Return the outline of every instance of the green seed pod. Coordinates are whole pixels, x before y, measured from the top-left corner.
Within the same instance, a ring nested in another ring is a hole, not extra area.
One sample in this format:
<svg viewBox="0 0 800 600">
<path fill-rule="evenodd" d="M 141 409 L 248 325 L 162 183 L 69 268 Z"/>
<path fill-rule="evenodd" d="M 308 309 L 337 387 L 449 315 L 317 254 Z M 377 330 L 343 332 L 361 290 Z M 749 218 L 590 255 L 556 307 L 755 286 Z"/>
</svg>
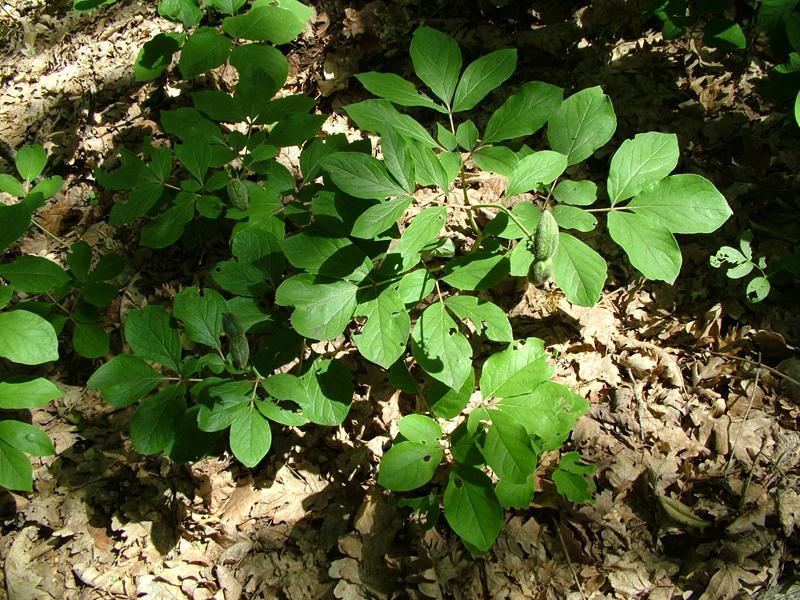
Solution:
<svg viewBox="0 0 800 600">
<path fill-rule="evenodd" d="M 234 338 L 244 336 L 245 332 L 244 328 L 236 316 L 230 312 L 222 313 L 222 320 L 223 330 L 229 338 Z"/>
<path fill-rule="evenodd" d="M 229 348 L 234 365 L 239 369 L 244 369 L 248 363 L 250 351 L 248 339 L 243 335 L 230 337 Z"/>
<path fill-rule="evenodd" d="M 543 284 L 551 278 L 553 274 L 553 263 L 552 258 L 545 260 L 538 260 L 532 263 L 529 269 L 528 278 L 533 284 L 538 286 Z"/>
<path fill-rule="evenodd" d="M 559 239 L 559 230 L 557 222 L 549 211 L 544 211 L 540 219 L 534 234 L 533 245 L 533 253 L 537 261 L 544 261 L 553 257 L 557 251 Z"/>
<path fill-rule="evenodd" d="M 226 188 L 228 196 L 233 207 L 239 210 L 243 211 L 247 210 L 249 203 L 249 194 L 248 189 L 245 183 L 238 179 L 232 179 L 228 181 Z"/>
</svg>

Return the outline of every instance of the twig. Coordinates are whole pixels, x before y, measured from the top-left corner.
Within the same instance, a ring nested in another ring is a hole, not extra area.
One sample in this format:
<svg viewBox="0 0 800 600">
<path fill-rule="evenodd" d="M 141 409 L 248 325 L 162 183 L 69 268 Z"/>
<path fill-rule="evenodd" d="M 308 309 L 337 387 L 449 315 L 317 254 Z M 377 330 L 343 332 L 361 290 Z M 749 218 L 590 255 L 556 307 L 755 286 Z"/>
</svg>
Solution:
<svg viewBox="0 0 800 600">
<path fill-rule="evenodd" d="M 583 590 L 579 579 L 576 571 L 572 562 L 561 532 L 560 527 L 558 522 L 556 522 L 556 530 L 570 570 L 573 576 L 573 578 L 576 584 L 581 597 L 584 600 L 588 600 Z"/>
<path fill-rule="evenodd" d="M 731 466 L 735 451 L 737 445 L 743 429 L 746 422 L 755 399 L 756 394 L 760 377 L 761 359 L 761 355 L 759 352 L 759 360 L 752 392 L 750 398 L 747 408 L 731 448 L 729 457 L 726 464 L 723 474 L 727 474 Z"/>
<path fill-rule="evenodd" d="M 761 369 L 763 369 L 797 386 L 800 386 L 800 381 L 788 375 L 777 369 L 761 363 L 760 360 L 756 361 L 752 359 L 741 357 L 726 353 L 717 352 L 709 350 L 700 350 L 715 356 L 718 356 L 758 366 Z M 678 350 L 687 353 L 690 351 L 680 348 L 675 348 Z"/>
<path fill-rule="evenodd" d="M 645 437 L 644 428 L 644 404 L 638 389 L 638 386 L 630 368 L 626 366 L 626 370 L 629 380 L 631 381 L 635 400 L 637 403 L 637 420 L 640 428 L 639 435 L 641 441 L 644 441 Z"/>
<path fill-rule="evenodd" d="M 41 231 L 47 235 L 66 248 L 70 247 L 68 243 L 48 230 L 34 219 L 30 220 L 34 225 L 36 227 Z"/>
</svg>

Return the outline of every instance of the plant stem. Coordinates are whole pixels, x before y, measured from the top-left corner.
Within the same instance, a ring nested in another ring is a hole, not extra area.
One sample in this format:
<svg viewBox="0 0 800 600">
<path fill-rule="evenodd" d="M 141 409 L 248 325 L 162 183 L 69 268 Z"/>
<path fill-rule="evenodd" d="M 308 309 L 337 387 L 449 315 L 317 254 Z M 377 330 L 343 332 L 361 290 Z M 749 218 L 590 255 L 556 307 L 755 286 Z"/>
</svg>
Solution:
<svg viewBox="0 0 800 600">
<path fill-rule="evenodd" d="M 463 197 L 464 205 L 467 208 L 471 206 L 468 198 L 464 164 L 462 163 L 460 169 L 460 180 Z M 468 218 L 471 226 L 476 235 L 475 247 L 477 247 L 483 239 L 484 235 L 477 223 L 471 211 L 468 214 Z"/>
<path fill-rule="evenodd" d="M 491 203 L 487 203 L 473 204 L 465 206 L 451 204 L 446 202 L 431 202 L 434 204 L 441 205 L 456 209 L 475 210 L 483 208 L 491 208 L 498 209 L 506 213 L 509 218 L 521 229 L 527 238 L 532 238 L 534 234 L 527 229 L 527 228 L 508 208 L 499 204 Z"/>
<path fill-rule="evenodd" d="M 69 249 L 69 245 L 66 241 L 52 233 L 43 226 L 37 221 L 34 219 L 32 219 L 32 223 L 41 231 L 50 237 L 63 246 Z"/>
</svg>

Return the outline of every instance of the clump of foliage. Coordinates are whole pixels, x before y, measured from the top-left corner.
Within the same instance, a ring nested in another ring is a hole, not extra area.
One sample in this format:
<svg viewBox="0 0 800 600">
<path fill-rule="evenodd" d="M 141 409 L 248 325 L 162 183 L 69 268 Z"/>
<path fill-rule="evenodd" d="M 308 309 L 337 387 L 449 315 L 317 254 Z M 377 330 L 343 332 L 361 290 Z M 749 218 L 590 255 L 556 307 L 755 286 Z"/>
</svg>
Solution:
<svg viewBox="0 0 800 600">
<path fill-rule="evenodd" d="M 102 366 L 89 380 L 113 406 L 138 405 L 130 426 L 134 448 L 146 454 L 164 452 L 179 462 L 211 453 L 223 431 L 236 458 L 252 467 L 269 452 L 273 426 L 338 425 L 346 421 L 355 388 L 347 364 L 312 342 L 352 343 L 363 358 L 386 370 L 389 381 L 427 406 L 423 414 L 406 415 L 399 423 L 399 436 L 382 459 L 377 482 L 396 492 L 426 491 L 402 502 L 433 516 L 442 502 L 448 523 L 474 553 L 489 549 L 501 529 L 504 508 L 529 506 L 539 454 L 560 449 L 588 402 L 552 379 L 554 367 L 541 339 L 515 340 L 507 315 L 485 293 L 511 276 L 530 277 L 542 285 L 552 275 L 571 301 L 589 306 L 598 300 L 606 277 L 606 261 L 581 239 L 560 229 L 587 232 L 597 227 L 596 213 L 608 213 L 608 230 L 646 277 L 673 282 L 680 270 L 681 254 L 673 233 L 712 232 L 730 215 L 729 207 L 710 182 L 697 175 L 669 175 L 678 163 L 677 139 L 672 135 L 650 132 L 625 141 L 612 160 L 607 186 L 610 206 L 596 209 L 597 184 L 563 177 L 568 167 L 586 159 L 611 139 L 617 123 L 610 100 L 597 87 L 563 98 L 562 89 L 542 82 L 526 83 L 495 111 L 482 133 L 471 119 L 456 123 L 456 115 L 471 110 L 515 71 L 516 50 L 497 50 L 463 69 L 460 49 L 453 39 L 429 27 L 417 30 L 410 50 L 416 73 L 438 102 L 395 74 L 365 73 L 358 76 L 367 89 L 382 98 L 347 106 L 348 115 L 363 129 L 380 135 L 382 160 L 375 158 L 369 141 L 348 142 L 343 135 L 316 136 L 324 117 L 308 114 L 314 102 L 300 95 L 269 100 L 286 79 L 286 61 L 254 25 L 236 36 L 254 42 L 234 46 L 226 60 L 240 72 L 235 93 L 207 90 L 192 93 L 194 107 L 162 112 L 162 124 L 172 146 L 145 145 L 145 160 L 125 150 L 118 170 L 97 175 L 100 183 L 111 190 L 130 190 L 127 200 L 114 205 L 110 222 L 121 225 L 145 216 L 140 243 L 155 248 L 198 243 L 199 234 L 230 235 L 232 258 L 215 264 L 208 274 L 218 289 L 189 287 L 177 295 L 171 312 L 153 305 L 128 313 L 124 334 L 133 354 L 119 356 Z M 559 491 L 575 502 L 590 500 L 592 469 L 575 453 L 566 453 L 552 475 Z M 508 176 L 505 204 L 470 204 L 464 176 L 473 166 Z M 473 247 L 457 248 L 449 231 L 454 214 L 465 210 L 474 229 Z M 444 116 L 435 135 L 395 106 L 428 107 Z M 301 145 L 299 184 L 275 158 L 281 147 Z M 506 142 L 531 136 L 547 123 L 550 149 L 513 148 Z M 482 230 L 472 215 L 478 209 L 496 210 L 496 217 Z M 480 339 L 494 348 L 488 356 L 474 356 L 474 343 Z M 181 329 L 192 346 L 183 348 Z M 482 400 L 469 405 L 477 389 Z"/>
</svg>

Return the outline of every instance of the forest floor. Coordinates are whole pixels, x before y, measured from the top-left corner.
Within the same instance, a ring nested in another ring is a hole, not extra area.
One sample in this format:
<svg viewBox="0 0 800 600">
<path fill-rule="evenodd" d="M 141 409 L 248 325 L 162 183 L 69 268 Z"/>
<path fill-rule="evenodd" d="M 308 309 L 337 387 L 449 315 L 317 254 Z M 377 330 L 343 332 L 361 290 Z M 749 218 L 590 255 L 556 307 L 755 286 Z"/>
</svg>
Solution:
<svg viewBox="0 0 800 600">
<path fill-rule="evenodd" d="M 488 557 L 473 559 L 443 522 L 425 532 L 375 482 L 376 465 L 408 397 L 392 390 L 379 369 L 351 358 L 358 393 L 349 420 L 337 430 L 313 428 L 275 439 L 269 456 L 255 469 L 246 469 L 226 455 L 183 466 L 134 452 L 126 433 L 132 411 L 111 409 L 84 381 L 99 364 L 70 354 L 46 373 L 66 394 L 31 416 L 54 440 L 57 455 L 35 461 L 35 494 L 0 493 L 0 587 L 12 600 L 120 598 L 346 598 L 565 598 L 732 599 L 776 592 L 800 598 L 796 581 L 800 559 L 800 387 L 792 387 L 774 369 L 799 373 L 797 289 L 776 287 L 760 306 L 746 303 L 742 284 L 709 267 L 708 256 L 746 229 L 754 230 L 759 255 L 782 255 L 798 236 L 799 131 L 783 107 L 763 103 L 758 88 L 770 65 L 757 53 L 710 53 L 695 38 L 666 43 L 642 13 L 642 3 L 621 1 L 516 3 L 468 2 L 453 10 L 440 0 L 324 1 L 316 3 L 317 19 L 288 49 L 291 68 L 288 89 L 318 97 L 321 110 L 333 113 L 323 130 L 356 135 L 340 107 L 366 97 L 352 75 L 366 69 L 407 73 L 409 35 L 422 22 L 454 34 L 469 55 L 512 45 L 520 50 L 520 69 L 508 86 L 535 79 L 561 85 L 569 92 L 599 83 L 614 102 L 619 126 L 610 150 L 590 161 L 587 174 L 600 181 L 612 149 L 635 133 L 653 130 L 678 133 L 682 150 L 681 170 L 708 176 L 728 199 L 736 215 L 714 236 L 684 236 L 684 268 L 674 287 L 642 280 L 601 230 L 588 238 L 610 261 L 610 278 L 600 302 L 590 310 L 570 304 L 557 289 L 522 288 L 502 291 L 517 337 L 540 336 L 557 355 L 558 377 L 590 400 L 591 408 L 574 430 L 570 446 L 597 467 L 595 504 L 579 506 L 564 502 L 545 475 L 555 460 L 545 456 L 531 509 L 510 511 L 503 532 Z M 148 302 L 168 302 L 182 287 L 198 283 L 198 257 L 180 249 L 167 258 L 136 246 L 135 228 L 116 229 L 105 223 L 111 199 L 95 184 L 92 170 L 157 130 L 155 114 L 186 91 L 171 82 L 135 83 L 132 65 L 140 46 L 155 33 L 177 27 L 155 15 L 155 2 L 123 2 L 77 17 L 67 1 L 5 0 L 0 16 L 0 139 L 12 146 L 43 142 L 51 156 L 50 169 L 67 180 L 63 191 L 38 213 L 41 224 L 65 241 L 86 240 L 96 252 L 120 251 L 134 264 L 135 274 L 104 318 L 119 350 L 121 315 Z M 21 242 L 22 251 L 64 262 L 65 248 L 33 228 Z M 474 182 L 471 195 L 496 199 L 496 181 Z"/>
</svg>

